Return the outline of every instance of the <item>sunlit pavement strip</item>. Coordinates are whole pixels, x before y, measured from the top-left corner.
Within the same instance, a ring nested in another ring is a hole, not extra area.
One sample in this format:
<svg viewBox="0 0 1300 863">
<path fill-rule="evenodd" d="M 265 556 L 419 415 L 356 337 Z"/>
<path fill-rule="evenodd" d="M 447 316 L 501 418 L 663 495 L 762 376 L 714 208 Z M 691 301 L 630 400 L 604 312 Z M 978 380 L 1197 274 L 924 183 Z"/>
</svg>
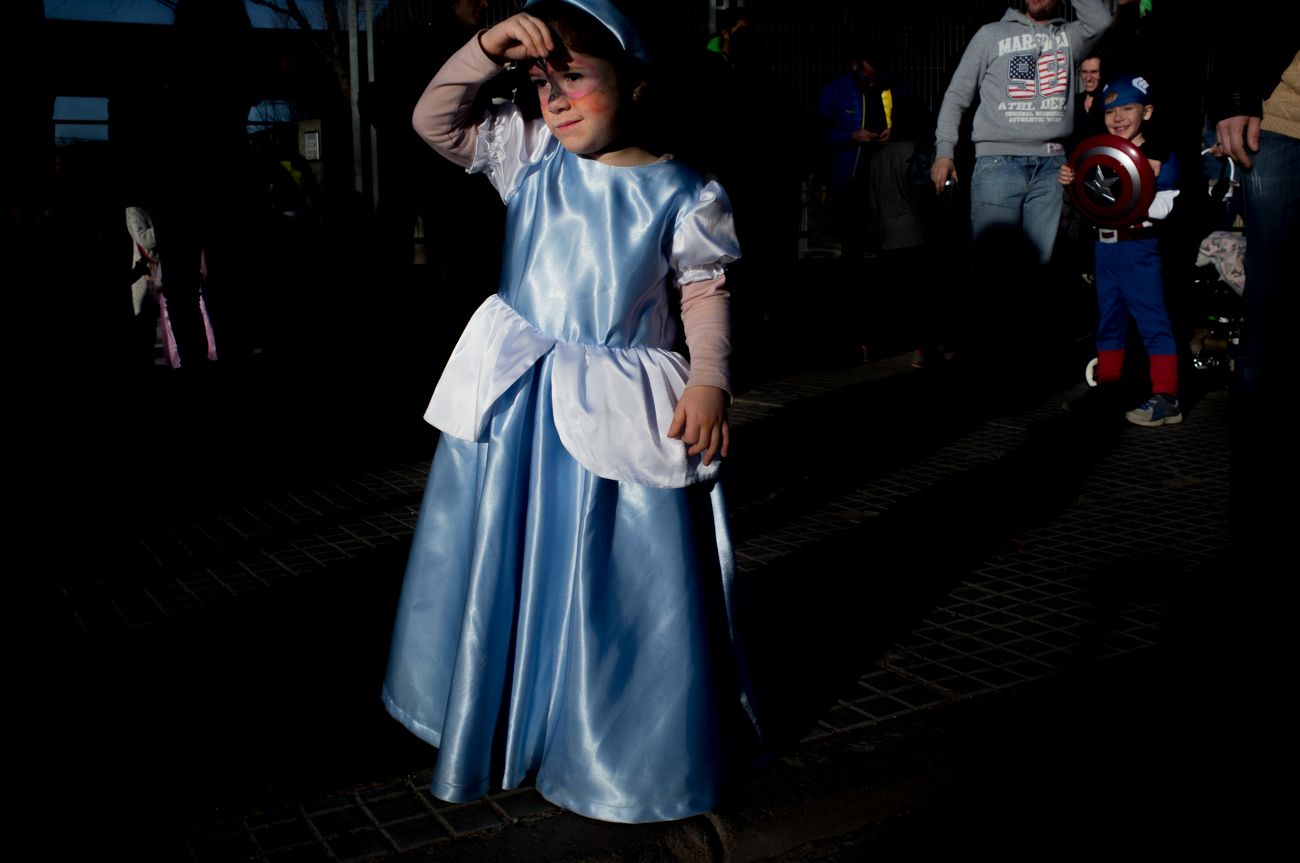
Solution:
<svg viewBox="0 0 1300 863">
<path fill-rule="evenodd" d="M 1117 660 L 1161 642 L 1170 596 L 1159 588 L 1117 605 L 1098 583 L 1110 563 L 1176 548 L 1179 565 L 1208 563 L 1227 546 L 1227 394 L 1212 392 L 1176 430 L 1129 429 L 1089 473 L 1072 504 L 1050 521 L 1025 531 L 985 559 L 906 636 L 894 644 L 804 740 L 860 729 L 923 710 L 1048 678 L 1070 663 Z M 560 812 L 529 788 L 489 796 L 472 804 L 448 804 L 428 794 L 428 771 L 210 825 L 192 832 L 187 846 L 194 861 L 366 860 L 500 830 L 517 821 L 546 817 Z M 357 486 L 289 495 L 301 508 L 276 504 L 217 521 L 238 524 L 231 562 L 173 578 L 199 603 L 206 592 L 226 598 L 273 586 L 278 579 L 305 576 L 378 546 L 410 538 L 427 462 L 360 478 Z M 1058 414 L 1062 393 L 1015 417 L 991 419 L 970 434 L 760 536 L 738 537 L 737 556 L 740 572 L 757 572 L 798 550 L 855 527 L 947 479 L 999 460 L 1023 444 L 1031 423 Z M 829 374 L 799 376 L 752 391 L 736 401 L 733 419 L 738 426 L 765 418 L 801 399 L 905 371 L 906 357 Z M 373 507 L 364 518 L 320 519 L 358 507 Z M 169 612 L 157 598 L 161 585 L 145 590 L 163 616 Z M 252 542 L 259 534 L 279 539 L 261 550 Z M 135 624 L 118 601 L 123 626 Z M 294 537 L 296 523 L 317 528 Z"/>
</svg>

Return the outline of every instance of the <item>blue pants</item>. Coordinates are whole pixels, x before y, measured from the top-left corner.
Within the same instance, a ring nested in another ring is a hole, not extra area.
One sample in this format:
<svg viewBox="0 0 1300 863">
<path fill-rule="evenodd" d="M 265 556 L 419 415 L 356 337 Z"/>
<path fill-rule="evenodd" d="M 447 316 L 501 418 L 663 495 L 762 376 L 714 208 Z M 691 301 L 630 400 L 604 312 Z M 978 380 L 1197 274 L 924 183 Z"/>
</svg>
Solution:
<svg viewBox="0 0 1300 863">
<path fill-rule="evenodd" d="M 1235 544 L 1248 566 L 1270 564 L 1289 551 L 1294 526 L 1290 508 L 1279 505 L 1272 493 L 1280 478 L 1290 477 L 1295 461 L 1295 447 L 1289 424 L 1279 422 L 1276 405 L 1289 376 L 1292 321 L 1285 309 L 1284 294 L 1294 293 L 1300 246 L 1295 240 L 1300 230 L 1300 140 L 1262 130 L 1259 151 L 1253 155 L 1251 168 L 1242 172 L 1247 234 L 1241 348 L 1236 358 L 1231 425 L 1232 441 L 1231 521 Z"/>
<path fill-rule="evenodd" d="M 1158 242 L 1154 237 L 1108 243 L 1098 242 L 1095 247 L 1097 296 L 1100 314 L 1095 340 L 1098 351 L 1121 350 L 1125 347 L 1129 314 L 1135 320 L 1148 355 L 1174 355 L 1177 350 L 1165 304 L 1161 265 Z"/>
<path fill-rule="evenodd" d="M 1056 177 L 1065 160 L 1065 156 L 977 156 L 971 183 L 971 210 L 972 234 L 977 243 L 982 235 L 991 229 L 1015 228 L 1022 231 L 1038 255 L 1039 264 L 1046 266 L 1050 261 L 1059 226 L 1063 197 L 1063 187 Z"/>
<path fill-rule="evenodd" d="M 1252 168 L 1241 173 L 1245 197 L 1247 242 L 1245 262 L 1246 284 L 1243 297 L 1242 348 L 1237 358 L 1237 375 L 1240 391 L 1254 393 L 1262 390 L 1265 385 L 1278 386 L 1278 381 L 1267 382 L 1263 380 L 1264 369 L 1271 366 L 1273 376 L 1278 374 L 1278 359 L 1289 336 L 1283 336 L 1281 329 L 1292 325 L 1281 309 L 1284 290 L 1294 290 L 1297 268 L 1300 264 L 1297 239 L 1300 234 L 1300 140 L 1264 130 L 1261 134 L 1259 152 L 1254 155 Z"/>
</svg>

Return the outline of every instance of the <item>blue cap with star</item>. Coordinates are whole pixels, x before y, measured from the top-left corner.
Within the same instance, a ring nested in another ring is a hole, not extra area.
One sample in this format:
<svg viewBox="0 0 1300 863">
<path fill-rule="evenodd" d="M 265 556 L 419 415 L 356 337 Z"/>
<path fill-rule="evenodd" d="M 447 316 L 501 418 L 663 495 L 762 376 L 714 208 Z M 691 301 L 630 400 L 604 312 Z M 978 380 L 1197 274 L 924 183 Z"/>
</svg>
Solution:
<svg viewBox="0 0 1300 863">
<path fill-rule="evenodd" d="M 1112 107 L 1130 104 L 1136 104 L 1148 105 L 1153 104 L 1150 85 L 1145 79 L 1139 76 L 1120 76 L 1106 84 L 1103 89 L 1102 102 L 1105 107 Z"/>
</svg>

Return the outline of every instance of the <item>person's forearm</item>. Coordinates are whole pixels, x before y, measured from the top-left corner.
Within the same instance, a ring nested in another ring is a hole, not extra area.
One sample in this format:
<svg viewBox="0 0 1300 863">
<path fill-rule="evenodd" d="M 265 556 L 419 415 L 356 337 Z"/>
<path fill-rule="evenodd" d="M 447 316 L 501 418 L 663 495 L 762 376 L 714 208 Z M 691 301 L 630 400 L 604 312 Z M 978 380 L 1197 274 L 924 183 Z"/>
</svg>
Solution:
<svg viewBox="0 0 1300 863">
<path fill-rule="evenodd" d="M 464 167 L 470 167 L 475 152 L 478 118 L 471 115 L 479 88 L 498 73 L 501 67 L 486 55 L 476 37 L 450 57 L 428 86 L 416 105 L 412 117 L 412 125 L 416 132 L 447 159 Z"/>
<path fill-rule="evenodd" d="M 1114 19 L 1104 0 L 1074 0 L 1073 5 L 1079 27 L 1081 49 L 1076 49 L 1075 58 L 1076 63 L 1084 59 L 1078 50 L 1087 51 L 1111 25 Z"/>
<path fill-rule="evenodd" d="M 691 368 L 687 386 L 710 385 L 731 393 L 729 362 L 731 346 L 730 342 L 729 293 L 725 287 L 725 275 L 712 279 L 689 283 L 682 286 L 681 314 L 688 348 L 690 352 Z"/>
</svg>

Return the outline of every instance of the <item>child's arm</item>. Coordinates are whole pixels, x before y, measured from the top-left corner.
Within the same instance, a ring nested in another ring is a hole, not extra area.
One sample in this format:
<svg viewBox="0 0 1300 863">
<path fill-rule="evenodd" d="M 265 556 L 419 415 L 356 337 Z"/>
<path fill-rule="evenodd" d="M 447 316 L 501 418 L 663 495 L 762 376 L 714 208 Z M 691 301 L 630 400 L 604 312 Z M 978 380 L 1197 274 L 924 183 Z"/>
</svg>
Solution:
<svg viewBox="0 0 1300 863">
<path fill-rule="evenodd" d="M 1157 178 L 1156 193 L 1145 218 L 1149 220 L 1159 220 L 1167 218 L 1171 213 L 1174 207 L 1175 199 L 1179 196 L 1179 191 L 1176 187 L 1178 180 L 1175 160 L 1170 160 L 1162 162 L 1148 157 L 1148 162 Z"/>
<path fill-rule="evenodd" d="M 1171 213 L 1175 203 L 1174 199 L 1179 195 L 1179 190 L 1175 189 L 1157 191 L 1145 217 L 1150 220 L 1158 220 L 1167 218 Z"/>
<path fill-rule="evenodd" d="M 708 465 L 716 455 L 727 457 L 729 448 L 729 425 L 726 418 L 728 394 L 723 390 L 712 386 L 690 386 L 682 394 L 668 432 L 670 438 L 679 438 L 689 446 L 686 454 L 693 456 L 702 453 L 701 463 Z"/>
<path fill-rule="evenodd" d="M 730 348 L 729 319 L 729 293 L 725 288 L 725 275 L 712 279 L 692 282 L 682 286 L 681 314 L 691 357 L 691 374 L 667 432 L 669 437 L 679 438 L 688 445 L 688 455 L 702 454 L 702 463 L 708 466 L 716 455 L 727 456 L 729 447 L 729 427 L 727 416 L 730 386 L 728 367 Z"/>
<path fill-rule="evenodd" d="M 412 117 L 413 129 L 441 155 L 466 169 L 472 164 L 477 142 L 477 118 L 470 117 L 478 89 L 500 71 L 500 67 L 486 55 L 477 40 L 472 40 L 448 59 L 428 86 L 416 105 Z"/>
<path fill-rule="evenodd" d="M 428 86 L 415 107 L 412 119 L 413 128 L 442 155 L 453 162 L 467 168 L 472 164 L 476 146 L 477 119 L 470 116 L 479 87 L 500 72 L 502 63 L 549 55 L 554 48 L 547 26 L 537 18 L 521 13 L 478 35 L 449 58 Z"/>
</svg>

